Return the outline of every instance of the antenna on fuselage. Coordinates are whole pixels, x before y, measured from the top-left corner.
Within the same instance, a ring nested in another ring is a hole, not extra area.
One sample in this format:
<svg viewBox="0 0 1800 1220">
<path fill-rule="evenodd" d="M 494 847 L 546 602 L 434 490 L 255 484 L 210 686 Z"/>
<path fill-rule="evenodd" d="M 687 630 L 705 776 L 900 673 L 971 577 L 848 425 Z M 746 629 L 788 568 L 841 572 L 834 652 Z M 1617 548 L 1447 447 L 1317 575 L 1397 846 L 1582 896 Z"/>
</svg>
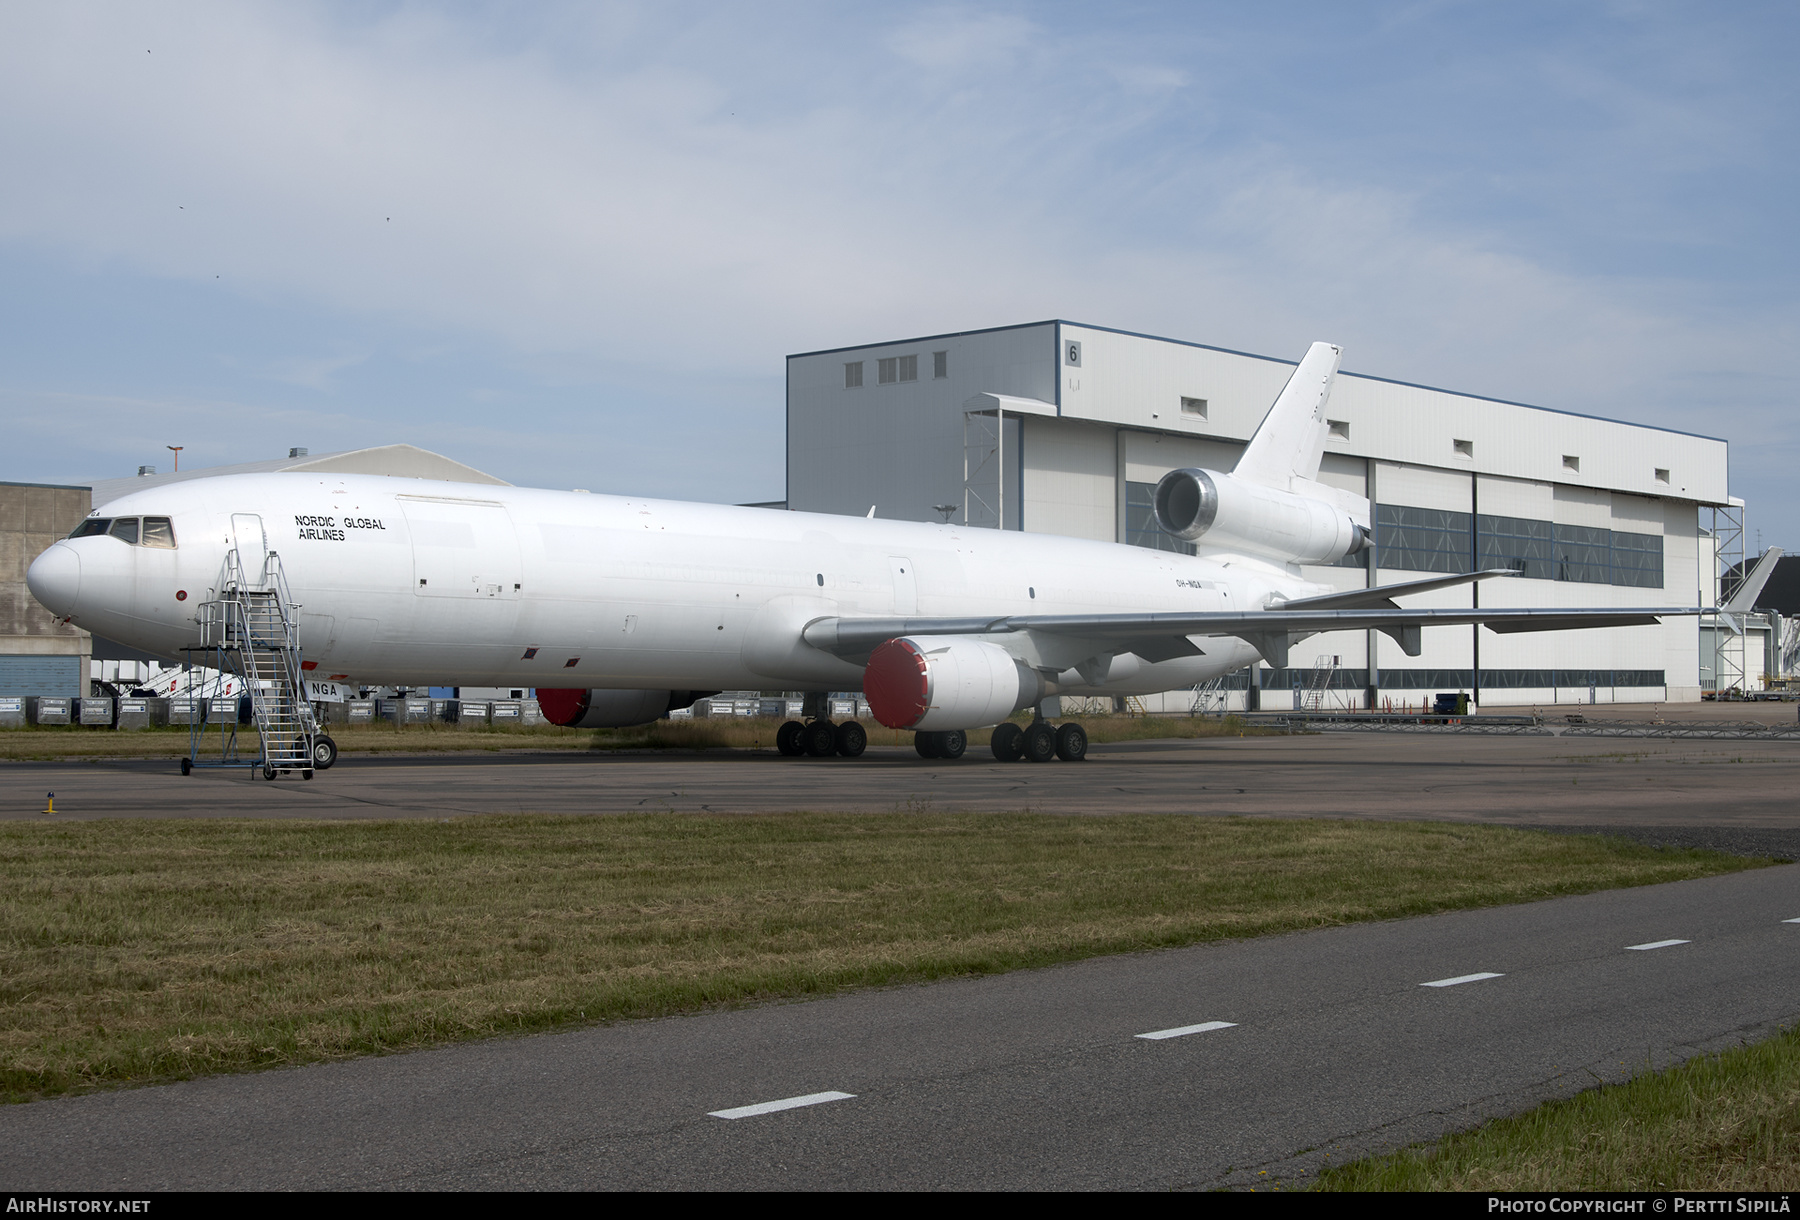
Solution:
<svg viewBox="0 0 1800 1220">
<path fill-rule="evenodd" d="M 184 446 L 169 445 L 164 447 L 168 449 L 174 454 L 174 471 L 178 472 L 179 466 L 179 452 L 186 447 Z"/>
</svg>

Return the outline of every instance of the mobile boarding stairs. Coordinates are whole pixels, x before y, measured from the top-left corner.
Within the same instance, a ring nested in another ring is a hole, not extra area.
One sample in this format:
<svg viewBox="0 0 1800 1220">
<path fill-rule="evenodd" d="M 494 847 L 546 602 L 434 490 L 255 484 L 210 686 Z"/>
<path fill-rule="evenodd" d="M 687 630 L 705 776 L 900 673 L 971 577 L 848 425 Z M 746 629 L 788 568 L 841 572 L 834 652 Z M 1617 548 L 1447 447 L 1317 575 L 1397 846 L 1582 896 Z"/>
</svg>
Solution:
<svg viewBox="0 0 1800 1220">
<path fill-rule="evenodd" d="M 265 780 L 273 780 L 282 772 L 299 771 L 307 780 L 313 778 L 319 729 L 303 681 L 296 606 L 292 601 L 278 552 L 267 551 L 258 572 L 246 573 L 235 548 L 226 556 L 218 585 L 218 597 L 199 606 L 200 644 L 186 648 L 190 663 L 239 676 L 258 735 L 258 752 L 253 756 L 238 749 L 238 700 L 232 699 L 222 716 L 214 708 L 201 715 L 197 707 L 190 711 L 190 753 L 180 764 L 184 776 L 197 767 L 259 767 Z"/>
</svg>

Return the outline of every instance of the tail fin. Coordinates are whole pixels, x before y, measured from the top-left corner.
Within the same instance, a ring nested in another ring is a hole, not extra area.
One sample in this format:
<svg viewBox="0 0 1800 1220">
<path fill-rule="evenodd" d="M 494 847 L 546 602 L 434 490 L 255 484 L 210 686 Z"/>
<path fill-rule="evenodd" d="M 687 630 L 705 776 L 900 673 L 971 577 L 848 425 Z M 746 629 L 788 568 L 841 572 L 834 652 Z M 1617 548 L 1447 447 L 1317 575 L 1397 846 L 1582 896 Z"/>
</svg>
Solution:
<svg viewBox="0 0 1800 1220">
<path fill-rule="evenodd" d="M 1328 426 L 1324 414 L 1342 350 L 1329 343 L 1315 342 L 1297 367 L 1233 469 L 1233 476 L 1249 482 L 1286 491 L 1295 489 L 1293 479 L 1316 481 Z"/>
<path fill-rule="evenodd" d="M 1719 609 L 1719 616 L 1735 636 L 1743 632 L 1742 616 L 1753 611 L 1755 604 L 1783 553 L 1780 547 L 1770 547 L 1741 582 L 1730 598 Z"/>
</svg>

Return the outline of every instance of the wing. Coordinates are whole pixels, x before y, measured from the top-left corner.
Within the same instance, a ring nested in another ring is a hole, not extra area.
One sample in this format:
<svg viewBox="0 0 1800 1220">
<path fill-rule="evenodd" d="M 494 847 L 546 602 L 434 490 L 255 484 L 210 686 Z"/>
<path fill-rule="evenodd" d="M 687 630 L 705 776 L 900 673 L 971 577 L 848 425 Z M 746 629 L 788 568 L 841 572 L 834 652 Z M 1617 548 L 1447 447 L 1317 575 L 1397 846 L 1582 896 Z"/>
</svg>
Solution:
<svg viewBox="0 0 1800 1220">
<path fill-rule="evenodd" d="M 1137 613 L 938 618 L 821 618 L 808 624 L 802 634 L 808 644 L 848 659 L 864 656 L 880 643 L 901 636 L 955 635 L 1000 636 L 1022 632 L 1081 644 L 1075 651 L 1132 653 L 1149 662 L 1204 654 L 1204 647 L 1191 637 L 1234 637 L 1250 643 L 1272 667 L 1286 668 L 1288 648 L 1297 638 L 1326 631 L 1379 630 L 1396 640 L 1408 656 L 1420 655 L 1423 627 L 1480 624 L 1500 633 L 1652 625 L 1663 617 L 1706 613 L 1704 609 L 1676 607 L 1573 609 L 1561 608 L 1453 608 L 1401 609 L 1392 600 L 1393 596 L 1515 573 L 1495 570 L 1303 599 L 1265 610 L 1192 613 Z"/>
</svg>

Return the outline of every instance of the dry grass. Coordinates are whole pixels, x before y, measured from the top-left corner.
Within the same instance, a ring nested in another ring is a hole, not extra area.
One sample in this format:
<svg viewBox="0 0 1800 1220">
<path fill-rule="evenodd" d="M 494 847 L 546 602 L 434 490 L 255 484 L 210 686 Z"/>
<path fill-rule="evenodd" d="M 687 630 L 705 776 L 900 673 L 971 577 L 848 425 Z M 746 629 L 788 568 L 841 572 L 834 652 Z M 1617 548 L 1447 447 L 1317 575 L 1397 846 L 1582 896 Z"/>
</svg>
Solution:
<svg viewBox="0 0 1800 1220">
<path fill-rule="evenodd" d="M 1322 1174 L 1316 1189 L 1360 1191 L 1792 1191 L 1800 1186 L 1800 1030 L 1790 1030 L 1773 1039 L 1720 1054 L 1698 1057 L 1679 1067 L 1641 1075 L 1624 1084 L 1599 1088 L 1425 1147 L 1342 1166 Z"/>
<path fill-rule="evenodd" d="M 460 1039 L 1039 965 L 1091 956 L 1678 879 L 1754 866 L 1713 853 L 1647 850 L 1622 841 L 1463 825 L 1195 818 L 792 814 L 761 816 L 521 817 L 367 823 L 184 820 L 0 824 L 0 1091 L 15 1100 L 96 1087 L 386 1052 Z"/>
<path fill-rule="evenodd" d="M 334 725 L 325 728 L 344 754 L 361 755 L 532 750 L 659 750 L 772 749 L 779 720 L 762 718 L 719 718 L 692 720 L 666 720 L 624 729 L 582 730 L 545 726 L 502 728 L 434 724 L 399 726 L 386 722 L 358 726 Z M 188 754 L 189 733 L 185 726 L 120 732 L 108 729 L 59 726 L 0 730 L 0 760 L 51 760 L 73 758 L 178 758 Z M 1268 731 L 1246 727 L 1239 718 L 1130 717 L 1079 717 L 1092 742 L 1257 735 Z M 864 721 L 871 746 L 912 746 L 913 734 Z M 254 756 L 258 736 L 253 728 L 239 728 L 239 751 Z M 970 749 L 986 750 L 990 732 L 984 729 L 970 734 Z M 217 728 L 209 731 L 204 751 L 217 753 Z"/>
</svg>

